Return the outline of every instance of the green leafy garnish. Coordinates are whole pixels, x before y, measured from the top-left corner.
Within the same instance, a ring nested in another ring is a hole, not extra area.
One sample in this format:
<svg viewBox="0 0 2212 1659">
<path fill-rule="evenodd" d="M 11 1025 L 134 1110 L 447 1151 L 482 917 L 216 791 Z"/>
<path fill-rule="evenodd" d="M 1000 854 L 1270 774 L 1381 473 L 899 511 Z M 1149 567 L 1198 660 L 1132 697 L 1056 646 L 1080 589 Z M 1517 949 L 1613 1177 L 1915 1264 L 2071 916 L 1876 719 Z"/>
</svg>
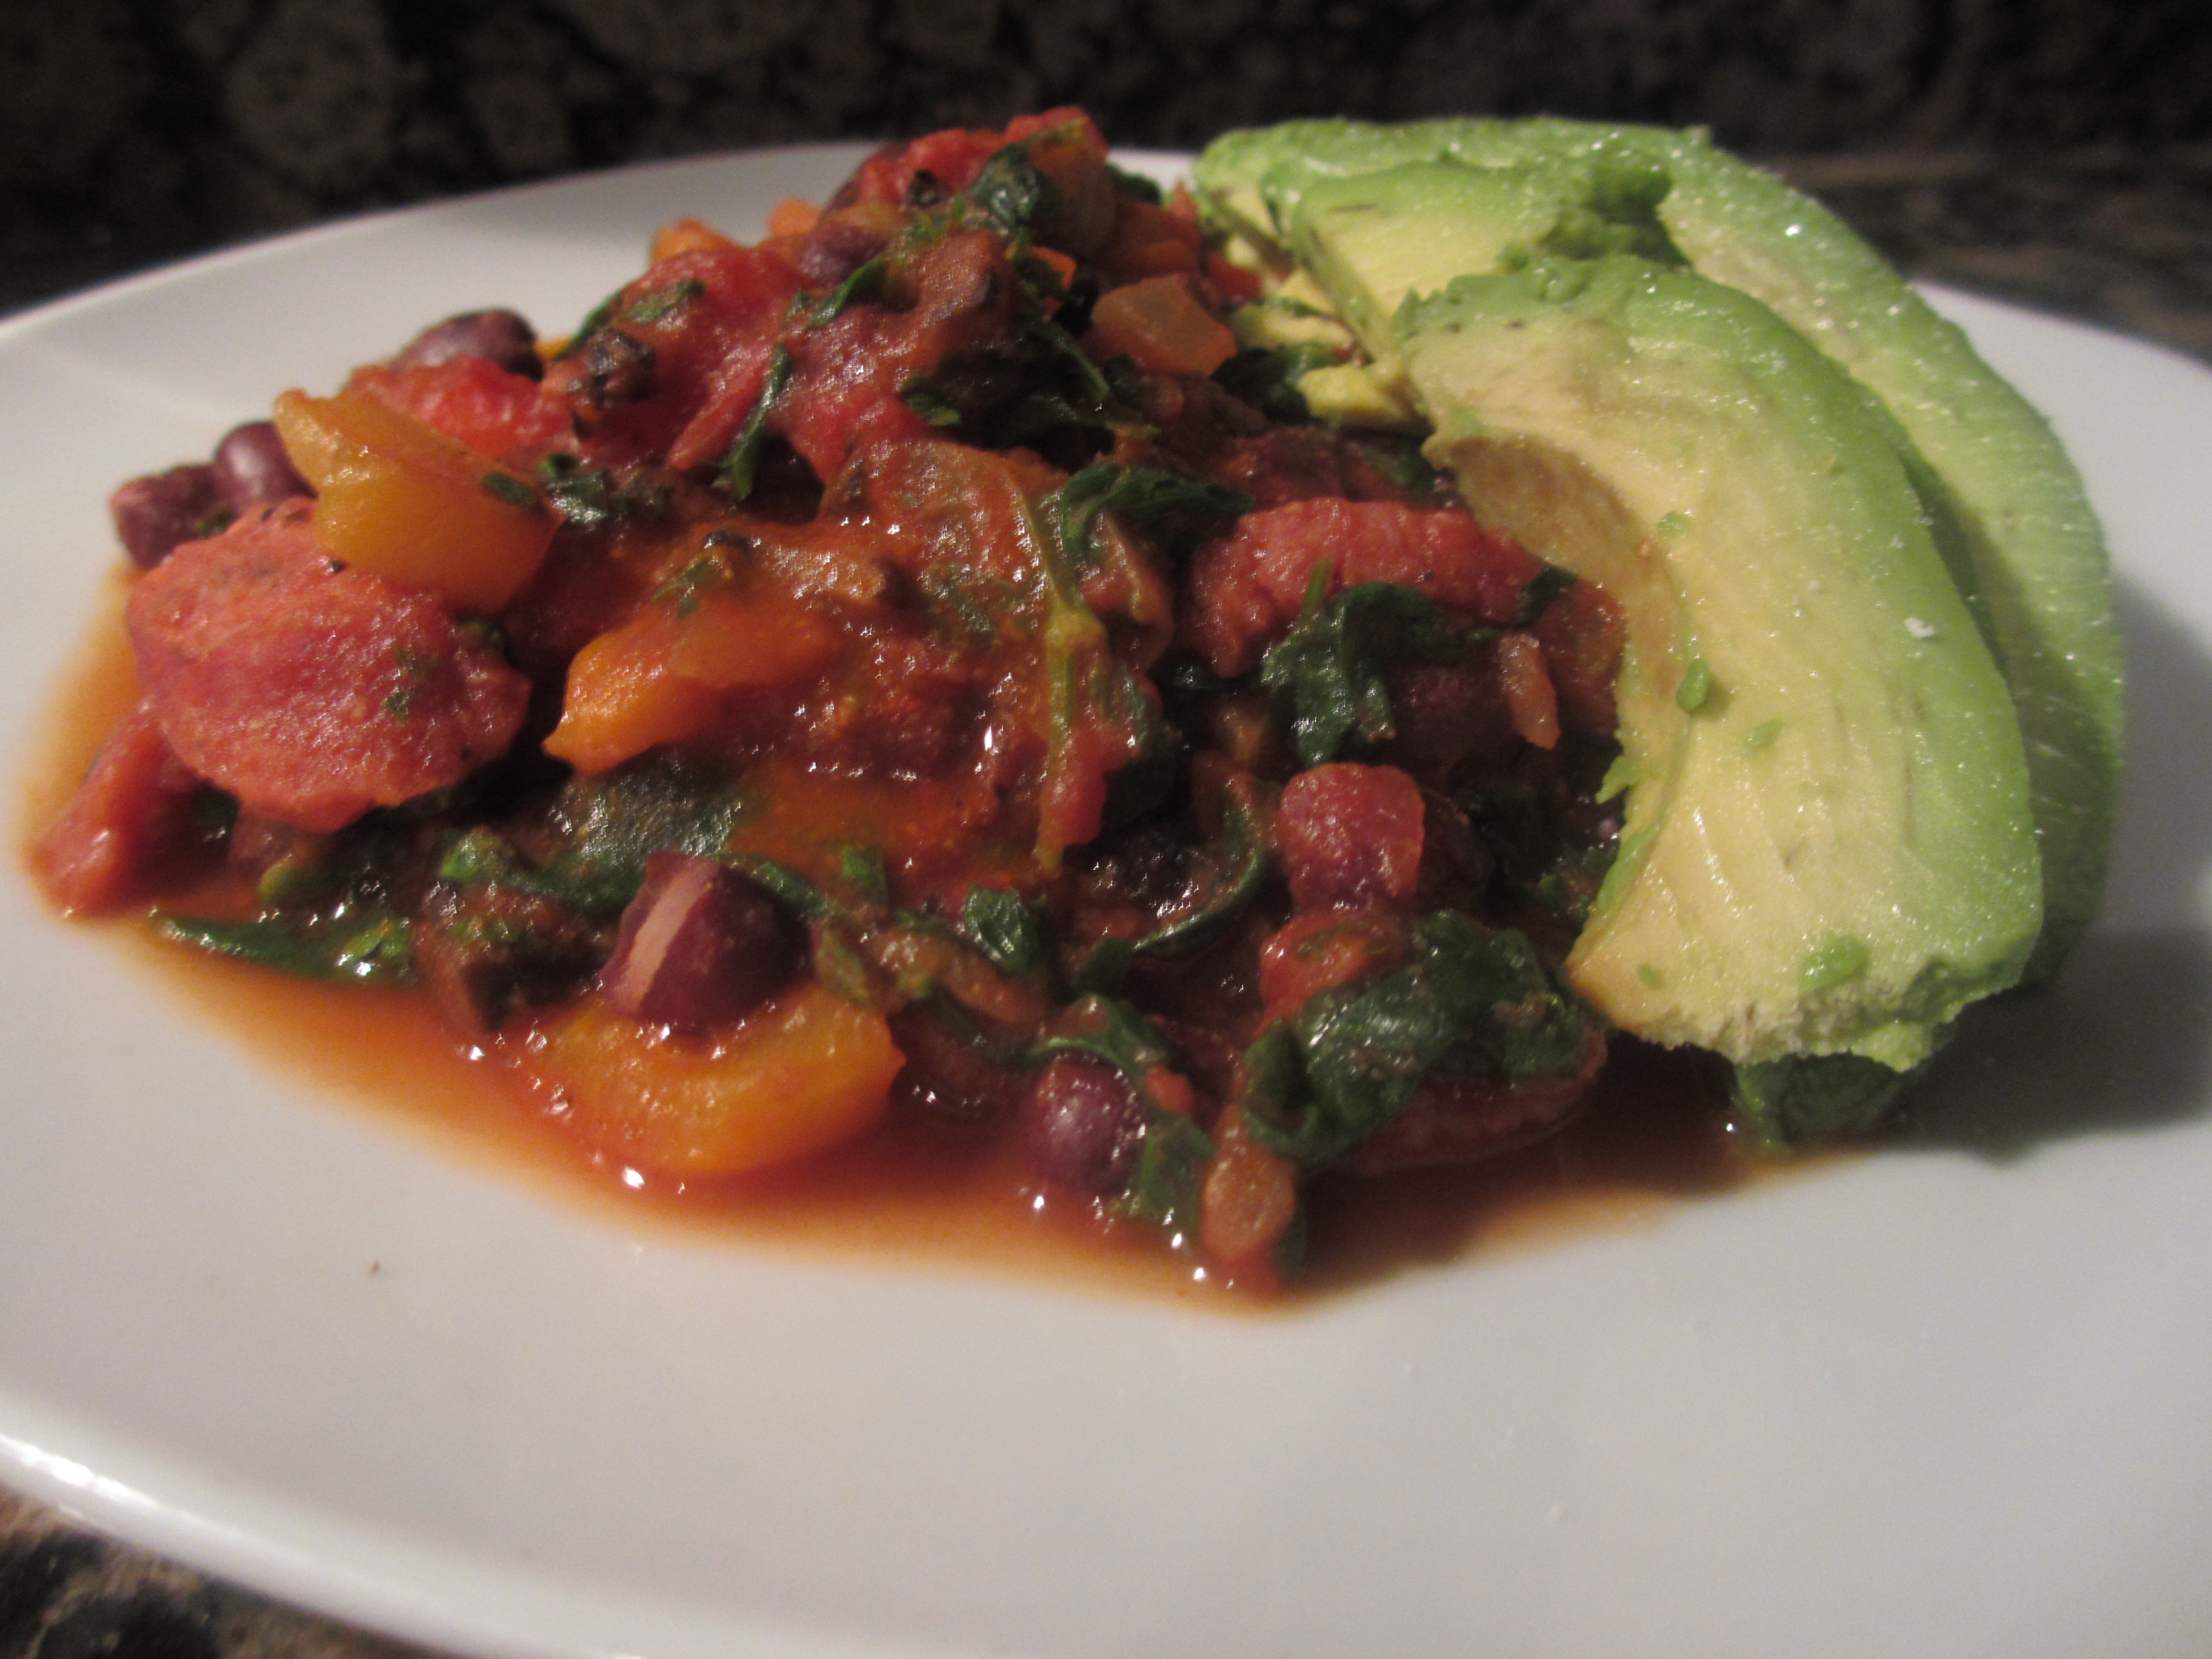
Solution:
<svg viewBox="0 0 2212 1659">
<path fill-rule="evenodd" d="M 562 451 L 547 454 L 538 465 L 539 484 L 545 495 L 569 524 L 586 528 L 632 520 L 657 519 L 665 510 L 666 492 L 643 477 L 619 483 L 605 466 L 585 466 L 578 457 Z"/>
<path fill-rule="evenodd" d="M 717 468 L 720 483 L 737 501 L 749 497 L 755 485 L 761 457 L 768 436 L 769 418 L 789 382 L 793 366 L 793 356 L 784 344 L 777 345 L 761 392 L 732 444 Z"/>
<path fill-rule="evenodd" d="M 820 327 L 834 320 L 851 305 L 876 298 L 883 290 L 890 267 L 888 257 L 879 253 L 857 267 L 833 289 L 812 303 L 806 314 L 809 325 Z"/>
<path fill-rule="evenodd" d="M 653 601 L 670 606 L 680 619 L 695 614 L 706 595 L 731 585 L 736 578 L 727 556 L 718 552 L 708 552 L 689 562 L 654 589 Z"/>
<path fill-rule="evenodd" d="M 1012 891 L 978 885 L 970 889 L 962 904 L 959 931 L 994 966 L 1012 977 L 1027 977 L 1041 972 L 1047 960 L 1038 914 Z"/>
<path fill-rule="evenodd" d="M 537 492 L 525 481 L 502 471 L 495 471 L 483 475 L 480 483 L 486 491 L 508 505 L 532 512 L 543 511 L 543 503 Z"/>
<path fill-rule="evenodd" d="M 565 844 L 558 854 L 543 866 L 529 867 L 508 848 L 505 872 L 482 830 L 460 838 L 447 853 L 443 868 L 479 873 L 566 905 L 592 917 L 618 915 L 642 884 L 646 859 L 654 851 L 674 849 L 708 857 L 720 857 L 750 806 L 736 778 L 718 768 L 679 754 L 650 754 L 610 772 L 572 779 L 555 804 Z"/>
<path fill-rule="evenodd" d="M 574 331 L 555 355 L 556 361 L 571 356 L 580 350 L 591 336 L 606 326 L 614 318 L 624 290 L 618 289 L 593 307 L 580 323 Z"/>
<path fill-rule="evenodd" d="M 1444 662 L 1465 656 L 1495 635 L 1491 629 L 1455 628 L 1431 599 L 1407 586 L 1379 582 L 1356 584 L 1328 599 L 1331 570 L 1326 562 L 1316 567 L 1298 617 L 1289 633 L 1265 653 L 1261 670 L 1261 684 L 1288 708 L 1293 747 L 1302 769 L 1333 761 L 1352 741 L 1370 748 L 1391 738 L 1396 729 L 1384 671 L 1386 662 Z"/>
<path fill-rule="evenodd" d="M 1170 919 L 1152 932 L 1133 939 L 1109 936 L 1094 944 L 1073 976 L 1078 990 L 1111 991 L 1133 961 L 1144 957 L 1174 958 L 1200 951 L 1218 939 L 1229 922 L 1248 908 L 1264 886 L 1272 865 L 1262 806 L 1255 787 L 1249 778 L 1238 778 L 1222 791 L 1220 833 L 1215 843 L 1201 854 L 1202 878 Z"/>
<path fill-rule="evenodd" d="M 623 321 L 635 324 L 648 324 L 659 320 L 690 301 L 705 295 L 706 284 L 697 277 L 687 277 L 642 296 L 623 312 Z"/>
<path fill-rule="evenodd" d="M 1011 237 L 1023 235 L 1058 205 L 1061 195 L 1057 186 L 1030 160 L 1026 144 L 1006 145 L 991 157 L 959 202 L 959 217 L 965 222 L 980 223 Z"/>
<path fill-rule="evenodd" d="M 958 409 L 947 400 L 936 385 L 925 377 L 917 376 L 906 382 L 899 390 L 899 397 L 915 413 L 930 425 L 947 428 L 958 425 L 963 418 Z"/>
<path fill-rule="evenodd" d="M 1431 1073 L 1471 1073 L 1514 1080 L 1573 1070 L 1583 1054 L 1586 1018 L 1579 1005 L 1553 985 L 1526 938 L 1513 929 L 1488 930 L 1457 911 L 1437 911 L 1413 924 L 1410 960 L 1317 994 L 1291 1021 L 1273 1026 L 1247 1054 L 1244 1108 L 1255 1140 L 1302 1164 L 1317 1164 L 1341 1153 L 1395 1117 Z"/>
<path fill-rule="evenodd" d="M 1324 343 L 1310 341 L 1241 351 L 1215 371 L 1214 379 L 1231 393 L 1276 422 L 1297 422 L 1311 419 L 1311 411 L 1297 383 L 1306 373 L 1334 365 L 1341 360 L 1337 350 Z"/>
<path fill-rule="evenodd" d="M 308 978 L 384 985 L 412 984 L 415 975 L 407 921 L 399 916 L 348 915 L 322 922 L 274 917 L 228 921 L 157 913 L 151 922 L 156 936 L 215 954 Z"/>
</svg>

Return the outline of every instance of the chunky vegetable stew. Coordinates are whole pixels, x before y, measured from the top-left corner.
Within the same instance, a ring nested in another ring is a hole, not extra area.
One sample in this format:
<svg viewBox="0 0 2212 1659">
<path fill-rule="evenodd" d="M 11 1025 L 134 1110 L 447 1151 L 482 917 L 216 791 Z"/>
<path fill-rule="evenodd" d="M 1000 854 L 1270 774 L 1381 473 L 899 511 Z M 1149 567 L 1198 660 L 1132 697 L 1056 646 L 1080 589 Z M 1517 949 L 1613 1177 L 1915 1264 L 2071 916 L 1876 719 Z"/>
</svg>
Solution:
<svg viewBox="0 0 2212 1659">
<path fill-rule="evenodd" d="M 1188 198 L 1117 170 L 1086 117 L 1067 110 L 881 149 L 823 207 L 786 202 L 752 246 L 688 219 L 659 233 L 647 269 L 556 342 L 502 310 L 449 318 L 325 394 L 291 390 L 199 462 L 124 484 L 112 507 L 136 574 L 126 617 L 141 693 L 35 854 L 52 898 L 71 913 L 143 912 L 178 945 L 317 978 L 418 988 L 423 1006 L 616 1166 L 702 1179 L 796 1159 L 897 1120 L 1020 1150 L 1026 1178 L 1230 1276 L 1264 1284 L 1296 1265 L 1311 1183 L 1485 1156 L 1565 1123 L 1604 1066 L 1607 1035 L 1557 974 L 1619 836 L 1607 792 L 1620 623 L 1604 593 L 1530 557 L 1426 465 L 1403 410 L 1378 404 L 1317 419 L 1310 391 L 1360 355 L 1210 246 Z"/>
</svg>

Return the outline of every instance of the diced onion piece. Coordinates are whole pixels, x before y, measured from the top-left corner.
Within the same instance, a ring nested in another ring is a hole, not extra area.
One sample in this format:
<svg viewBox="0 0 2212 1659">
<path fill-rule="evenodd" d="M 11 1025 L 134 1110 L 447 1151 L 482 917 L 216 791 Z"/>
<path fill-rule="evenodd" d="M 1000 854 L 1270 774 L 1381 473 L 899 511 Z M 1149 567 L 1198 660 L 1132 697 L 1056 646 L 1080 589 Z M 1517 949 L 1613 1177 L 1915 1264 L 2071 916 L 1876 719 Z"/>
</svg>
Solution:
<svg viewBox="0 0 2212 1659">
<path fill-rule="evenodd" d="M 690 1176 L 736 1174 L 816 1152 L 869 1128 L 887 1109 L 889 1087 L 904 1062 L 883 1017 L 811 981 L 779 997 L 726 1034 L 714 1039 L 682 1037 L 617 1014 L 598 998 L 586 998 L 543 1023 L 522 1063 L 527 1073 L 565 1098 L 572 1122 L 596 1150 L 637 1167 Z"/>
<path fill-rule="evenodd" d="M 394 582 L 440 593 L 465 612 L 497 612 L 529 581 L 544 558 L 559 521 L 522 480 L 501 471 L 489 459 L 360 391 L 349 390 L 325 399 L 288 391 L 276 403 L 275 421 L 291 463 L 316 490 L 315 524 L 318 540 L 334 557 Z"/>
</svg>

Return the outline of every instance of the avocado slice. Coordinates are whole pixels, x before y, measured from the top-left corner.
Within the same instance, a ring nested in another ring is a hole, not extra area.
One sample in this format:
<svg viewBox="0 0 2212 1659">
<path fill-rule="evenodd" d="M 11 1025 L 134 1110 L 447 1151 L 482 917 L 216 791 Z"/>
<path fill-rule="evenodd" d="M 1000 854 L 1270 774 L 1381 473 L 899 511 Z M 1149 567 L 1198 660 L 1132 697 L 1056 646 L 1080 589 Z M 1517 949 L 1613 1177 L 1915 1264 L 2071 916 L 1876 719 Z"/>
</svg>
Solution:
<svg viewBox="0 0 2212 1659">
<path fill-rule="evenodd" d="M 1547 119 L 1470 120 L 1380 126 L 1342 121 L 1303 122 L 1224 136 L 1202 155 L 1194 171 L 1205 210 L 1277 270 L 1303 260 L 1379 360 L 1395 351 L 1389 325 L 1402 296 L 1441 289 L 1444 265 L 1485 273 L 1540 254 L 1634 251 L 1662 263 L 1686 262 L 1700 274 L 1759 300 L 1877 397 L 1909 435 L 1924 504 L 1951 543 L 1955 570 L 1996 651 L 2025 738 L 2042 868 L 2045 923 L 2025 977 L 2048 978 L 2093 918 L 2101 896 L 2116 797 L 2121 736 L 2121 662 L 2102 536 L 2075 469 L 2040 415 L 1978 357 L 1960 331 L 1927 307 L 1889 264 L 1832 216 L 1778 178 L 1718 149 L 1700 132 Z"/>
<path fill-rule="evenodd" d="M 1923 1062 L 1966 1003 L 2015 982 L 2042 927 L 2042 885 L 2026 756 L 2006 683 L 1943 561 L 1891 420 L 1848 375 L 1755 299 L 1689 271 L 1632 255 L 1535 261 L 1505 275 L 1462 277 L 1397 309 L 1394 347 L 1418 401 L 1437 423 L 1428 457 L 1452 469 L 1484 515 L 1540 555 L 1597 582 L 1621 603 L 1629 635 L 1615 694 L 1629 796 L 1620 854 L 1566 964 L 1577 988 L 1620 1027 L 1656 1041 L 1706 1048 L 1744 1065 L 1847 1054 L 1899 1073 Z"/>
</svg>

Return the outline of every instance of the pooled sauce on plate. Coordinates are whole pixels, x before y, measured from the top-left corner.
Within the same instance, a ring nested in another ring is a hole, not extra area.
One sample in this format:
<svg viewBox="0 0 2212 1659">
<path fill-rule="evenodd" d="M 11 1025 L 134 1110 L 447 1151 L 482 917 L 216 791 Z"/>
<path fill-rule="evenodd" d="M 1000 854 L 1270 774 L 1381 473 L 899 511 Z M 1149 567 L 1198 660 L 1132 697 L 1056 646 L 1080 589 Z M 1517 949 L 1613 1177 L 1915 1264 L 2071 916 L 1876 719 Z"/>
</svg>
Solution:
<svg viewBox="0 0 2212 1659">
<path fill-rule="evenodd" d="M 1102 1223 L 1082 1200 L 1044 1190 L 1011 1146 L 898 1120 L 800 1164 L 750 1176 L 684 1183 L 591 1158 L 546 1106 L 489 1059 L 472 1059 L 420 993 L 321 983 L 215 958 L 149 936 L 137 915 L 101 922 L 122 956 L 265 1065 L 315 1093 L 368 1109 L 444 1154 L 480 1162 L 611 1224 L 813 1253 L 851 1253 L 1138 1294 L 1188 1295 L 1201 1271 L 1139 1225 Z M 1658 1224 L 1680 1201 L 1737 1187 L 1763 1169 L 1738 1155 L 1722 1124 L 1723 1084 L 1708 1063 L 1624 1042 L 1577 1119 L 1546 1139 L 1476 1164 L 1374 1177 L 1337 1176 L 1316 1182 L 1310 1200 L 1308 1268 L 1287 1287 L 1291 1303 L 1375 1282 L 1404 1270 Z M 119 575 L 104 593 L 100 616 L 56 696 L 24 781 L 19 843 L 48 823 L 137 690 L 119 614 L 125 586 Z"/>
</svg>

